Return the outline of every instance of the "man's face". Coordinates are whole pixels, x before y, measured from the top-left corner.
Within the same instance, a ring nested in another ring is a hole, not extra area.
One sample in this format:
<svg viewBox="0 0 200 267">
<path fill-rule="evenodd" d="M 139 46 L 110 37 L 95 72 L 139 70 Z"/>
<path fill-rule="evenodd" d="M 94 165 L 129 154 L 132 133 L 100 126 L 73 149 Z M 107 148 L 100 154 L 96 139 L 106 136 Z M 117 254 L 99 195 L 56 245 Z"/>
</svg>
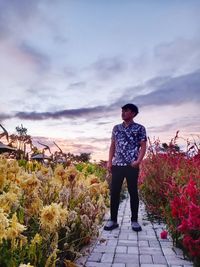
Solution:
<svg viewBox="0 0 200 267">
<path fill-rule="evenodd" d="M 134 116 L 134 112 L 129 109 L 122 109 L 122 119 L 125 121 L 132 120 Z"/>
</svg>

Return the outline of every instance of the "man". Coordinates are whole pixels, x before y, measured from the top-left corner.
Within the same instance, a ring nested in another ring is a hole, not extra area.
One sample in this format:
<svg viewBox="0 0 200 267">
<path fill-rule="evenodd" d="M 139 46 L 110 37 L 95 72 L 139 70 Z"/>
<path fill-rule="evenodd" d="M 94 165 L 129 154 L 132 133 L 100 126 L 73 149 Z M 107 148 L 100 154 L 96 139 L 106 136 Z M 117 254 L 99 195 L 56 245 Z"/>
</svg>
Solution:
<svg viewBox="0 0 200 267">
<path fill-rule="evenodd" d="M 126 177 L 127 184 L 130 197 L 131 217 L 131 226 L 134 231 L 141 231 L 142 229 L 138 222 L 138 209 L 139 205 L 138 188 L 138 184 L 139 166 L 145 154 L 146 150 L 146 142 L 147 140 L 145 127 L 133 121 L 133 118 L 137 115 L 139 111 L 137 106 L 129 103 L 122 107 L 122 115 L 123 123 L 114 126 L 112 133 L 111 143 L 109 151 L 109 159 L 107 164 L 108 170 L 112 172 L 111 194 L 110 201 L 110 219 L 104 227 L 104 230 L 112 230 L 118 227 L 117 218 L 120 199 L 120 193 L 124 178 Z"/>
</svg>

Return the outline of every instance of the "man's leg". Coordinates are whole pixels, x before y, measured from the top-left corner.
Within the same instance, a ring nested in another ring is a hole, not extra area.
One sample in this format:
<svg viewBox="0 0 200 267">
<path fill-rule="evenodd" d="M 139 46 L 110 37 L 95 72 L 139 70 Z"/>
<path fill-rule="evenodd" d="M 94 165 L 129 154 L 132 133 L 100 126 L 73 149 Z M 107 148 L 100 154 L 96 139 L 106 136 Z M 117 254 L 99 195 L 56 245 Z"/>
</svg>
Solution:
<svg viewBox="0 0 200 267">
<path fill-rule="evenodd" d="M 112 169 L 112 175 L 111 190 L 110 207 L 111 220 L 117 222 L 118 211 L 120 199 L 120 195 L 121 189 L 125 175 L 124 174 L 124 168 L 126 167 L 117 166 L 113 166 Z"/>
<path fill-rule="evenodd" d="M 134 168 L 130 166 L 127 166 L 126 171 L 126 177 L 128 189 L 130 197 L 131 216 L 131 221 L 133 222 L 137 222 L 138 218 L 139 199 L 138 194 L 138 180 L 139 170 L 138 168 Z"/>
</svg>

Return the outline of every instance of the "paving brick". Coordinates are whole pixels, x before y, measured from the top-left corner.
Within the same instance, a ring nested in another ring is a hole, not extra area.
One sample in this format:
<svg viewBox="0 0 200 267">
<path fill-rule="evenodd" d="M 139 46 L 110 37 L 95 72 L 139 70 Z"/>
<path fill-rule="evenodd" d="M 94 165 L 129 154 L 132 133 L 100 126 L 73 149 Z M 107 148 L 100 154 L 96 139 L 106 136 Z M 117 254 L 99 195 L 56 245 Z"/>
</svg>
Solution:
<svg viewBox="0 0 200 267">
<path fill-rule="evenodd" d="M 138 244 L 138 242 L 134 240 L 119 240 L 118 243 L 118 245 L 125 246 L 137 246 Z"/>
<path fill-rule="evenodd" d="M 141 264 L 141 267 L 168 267 L 168 265 L 162 264 Z"/>
<path fill-rule="evenodd" d="M 102 226 L 99 237 L 96 243 L 88 248 L 89 256 L 82 257 L 83 261 L 79 261 L 80 265 L 76 266 L 93 267 L 191 267 L 193 266 L 192 262 L 188 261 L 183 258 L 183 254 L 181 250 L 174 247 L 170 235 L 168 239 L 160 239 L 160 233 L 166 226 L 162 223 L 150 222 L 144 209 L 145 208 L 144 204 L 140 201 L 139 216 L 139 222 L 142 226 L 143 231 L 137 233 L 137 232 L 132 231 L 130 217 L 130 206 L 129 199 L 125 199 L 120 205 L 118 217 L 119 228 L 115 229 L 112 231 L 104 231 Z M 109 219 L 109 214 L 104 217 Z M 104 224 L 107 223 L 105 219 Z"/>
<path fill-rule="evenodd" d="M 126 264 L 120 263 L 116 263 L 112 264 L 112 267 L 126 267 Z"/>
<path fill-rule="evenodd" d="M 135 263 L 129 264 L 130 263 L 126 264 L 126 267 L 140 267 L 139 263 Z"/>
<path fill-rule="evenodd" d="M 161 248 L 157 248 L 156 246 L 156 248 L 150 247 L 139 247 L 139 250 L 140 254 L 156 255 L 163 255 L 162 252 Z"/>
<path fill-rule="evenodd" d="M 187 265 L 188 263 L 188 261 L 177 257 L 176 255 L 165 255 L 167 262 L 169 265 Z"/>
<path fill-rule="evenodd" d="M 130 234 L 130 230 L 129 232 L 128 236 L 128 240 L 133 240 L 137 241 L 138 238 L 135 232 L 134 232 Z"/>
<path fill-rule="evenodd" d="M 136 247 L 128 247 L 128 254 L 138 254 L 139 252 L 138 246 Z"/>
<path fill-rule="evenodd" d="M 140 255 L 140 263 L 145 263 L 152 264 L 153 262 L 152 256 L 150 255 Z"/>
<path fill-rule="evenodd" d="M 128 254 L 116 253 L 114 259 L 114 261 L 112 262 L 117 263 L 135 263 L 139 264 L 139 258 L 137 254 Z"/>
<path fill-rule="evenodd" d="M 138 239 L 139 240 L 157 240 L 156 236 L 152 236 L 144 235 L 140 236 L 139 234 Z"/>
<path fill-rule="evenodd" d="M 177 255 L 182 256 L 183 256 L 183 251 L 181 249 L 174 247 L 173 248 L 173 249 Z"/>
<path fill-rule="evenodd" d="M 152 247 L 160 247 L 160 244 L 158 240 L 149 240 L 149 246 Z"/>
<path fill-rule="evenodd" d="M 110 264 L 108 263 L 104 263 L 90 262 L 88 261 L 85 266 L 86 267 L 112 267 L 112 266 L 111 262 Z"/>
<path fill-rule="evenodd" d="M 173 247 L 173 242 L 168 240 L 162 241 L 164 240 L 159 240 L 161 247 Z"/>
<path fill-rule="evenodd" d="M 127 253 L 127 246 L 117 246 L 116 249 L 116 253 Z"/>
<path fill-rule="evenodd" d="M 149 243 L 146 239 L 145 241 L 143 240 L 139 241 L 138 242 L 139 247 L 149 247 Z"/>
<path fill-rule="evenodd" d="M 167 264 L 166 258 L 162 255 L 152 255 L 154 265 L 155 264 Z"/>
<path fill-rule="evenodd" d="M 169 248 L 166 248 L 164 247 L 162 248 L 164 255 L 176 255 L 175 251 L 171 248 L 173 247 Z"/>
<path fill-rule="evenodd" d="M 111 239 L 107 241 L 107 246 L 117 247 L 116 246 L 118 242 L 118 239 Z"/>
<path fill-rule="evenodd" d="M 104 245 L 106 246 L 96 246 L 93 251 L 97 253 L 97 252 L 101 253 L 106 252 L 114 252 L 116 248 L 115 246 L 110 246 Z"/>
<path fill-rule="evenodd" d="M 113 262 L 114 254 L 115 253 L 104 253 L 101 259 L 101 262 L 112 263 Z"/>
<path fill-rule="evenodd" d="M 93 252 L 89 257 L 88 260 L 94 262 L 100 262 L 102 257 L 103 253 L 97 253 Z"/>
<path fill-rule="evenodd" d="M 123 240 L 128 239 L 128 233 L 122 233 L 119 235 L 119 239 L 125 239 Z"/>
</svg>

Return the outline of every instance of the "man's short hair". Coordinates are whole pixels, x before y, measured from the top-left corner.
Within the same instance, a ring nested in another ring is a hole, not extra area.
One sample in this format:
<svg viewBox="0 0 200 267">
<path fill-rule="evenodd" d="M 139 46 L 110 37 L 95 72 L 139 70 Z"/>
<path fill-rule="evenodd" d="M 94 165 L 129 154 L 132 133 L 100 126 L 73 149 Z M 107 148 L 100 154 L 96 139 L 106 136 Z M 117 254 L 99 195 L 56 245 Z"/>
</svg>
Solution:
<svg viewBox="0 0 200 267">
<path fill-rule="evenodd" d="M 125 109 L 123 110 L 128 109 L 135 113 L 136 116 L 139 112 L 138 107 L 136 105 L 129 103 L 127 104 L 123 106 L 122 105 L 122 109 Z"/>
</svg>

